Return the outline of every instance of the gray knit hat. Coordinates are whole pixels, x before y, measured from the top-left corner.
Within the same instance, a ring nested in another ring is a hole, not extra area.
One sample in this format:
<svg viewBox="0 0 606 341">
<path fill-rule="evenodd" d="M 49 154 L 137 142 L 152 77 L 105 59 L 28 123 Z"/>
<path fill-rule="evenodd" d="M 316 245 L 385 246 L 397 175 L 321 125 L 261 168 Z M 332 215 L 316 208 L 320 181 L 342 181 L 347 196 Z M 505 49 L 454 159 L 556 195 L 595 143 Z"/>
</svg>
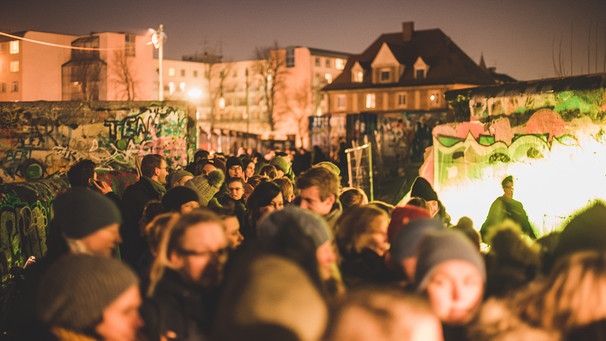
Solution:
<svg viewBox="0 0 606 341">
<path fill-rule="evenodd" d="M 462 232 L 453 230 L 427 232 L 419 244 L 418 253 L 418 259 L 415 272 L 415 286 L 419 292 L 425 290 L 435 268 L 442 263 L 451 260 L 462 260 L 468 262 L 478 269 L 484 281 L 486 280 L 486 272 L 484 260 L 481 254 L 468 238 Z"/>
<path fill-rule="evenodd" d="M 102 194 L 84 187 L 74 187 L 59 195 L 53 203 L 54 217 L 55 221 L 62 230 L 66 237 L 74 239 L 80 239 L 112 224 L 122 224 L 121 212 L 114 202 Z"/>
<path fill-rule="evenodd" d="M 210 171 L 207 175 L 199 175 L 190 180 L 185 183 L 185 186 L 194 189 L 198 193 L 200 206 L 207 207 L 209 202 L 221 187 L 225 179 L 224 172 L 218 169 Z"/>
<path fill-rule="evenodd" d="M 56 326 L 80 332 L 84 332 L 93 327 L 101 321 L 104 310 L 131 286 L 138 285 L 138 278 L 132 270 L 120 261 L 112 258 L 82 254 L 69 254 L 59 259 L 53 263 L 42 278 L 40 284 L 40 291 L 38 295 L 37 310 L 40 320 L 52 326 Z"/>
<path fill-rule="evenodd" d="M 419 218 L 411 221 L 400 228 L 391 244 L 391 249 L 390 251 L 393 259 L 400 262 L 406 258 L 414 257 L 417 253 L 419 243 L 429 231 L 437 231 L 445 229 L 444 224 L 439 219 L 431 218 Z"/>
<path fill-rule="evenodd" d="M 332 235 L 329 227 L 325 220 L 316 214 L 312 212 L 293 205 L 290 205 L 281 210 L 272 212 L 260 222 L 257 231 L 259 238 L 269 237 L 275 235 L 281 228 L 290 228 L 297 225 L 307 235 L 311 237 L 316 248 L 320 246 L 329 240 L 332 240 Z"/>
<path fill-rule="evenodd" d="M 189 176 L 194 177 L 194 176 L 191 172 L 181 169 L 177 169 L 170 177 L 170 183 L 169 187 L 174 187 L 176 183 L 183 179 L 184 177 Z"/>
</svg>

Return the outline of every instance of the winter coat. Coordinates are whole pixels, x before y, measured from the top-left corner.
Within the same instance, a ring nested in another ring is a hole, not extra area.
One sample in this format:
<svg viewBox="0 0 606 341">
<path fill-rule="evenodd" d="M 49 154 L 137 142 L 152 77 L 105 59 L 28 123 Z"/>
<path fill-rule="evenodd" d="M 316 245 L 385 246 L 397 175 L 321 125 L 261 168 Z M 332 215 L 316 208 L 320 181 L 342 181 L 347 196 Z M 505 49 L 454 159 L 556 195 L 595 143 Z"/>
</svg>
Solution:
<svg viewBox="0 0 606 341">
<path fill-rule="evenodd" d="M 341 273 L 343 281 L 347 288 L 352 288 L 367 285 L 383 285 L 392 283 L 397 281 L 396 275 L 389 269 L 385 262 L 384 258 L 380 256 L 375 252 L 369 249 L 363 249 L 360 253 L 344 254 L 340 266 Z"/>
<path fill-rule="evenodd" d="M 169 340 L 207 340 L 215 311 L 218 292 L 216 288 L 208 289 L 186 281 L 181 274 L 174 270 L 167 268 L 155 288 L 153 295 L 145 300 L 141 308 L 141 314 L 145 324 L 143 328 L 144 334 L 151 340 L 158 340 L 160 336 L 169 336 Z"/>
<path fill-rule="evenodd" d="M 483 240 L 485 240 L 488 234 L 488 230 L 494 226 L 501 223 L 506 219 L 510 219 L 520 225 L 522 232 L 526 234 L 533 239 L 537 238 L 536 234 L 528 219 L 528 217 L 522 203 L 514 199 L 502 196 L 499 197 L 492 203 L 486 220 L 481 227 L 480 232 Z"/>
<path fill-rule="evenodd" d="M 138 182 L 127 187 L 122 197 L 121 209 L 123 218 L 123 223 L 121 231 L 123 242 L 120 248 L 121 254 L 124 260 L 136 268 L 139 267 L 137 263 L 148 248 L 146 240 L 141 234 L 139 223 L 146 205 L 151 200 L 160 200 L 164 193 L 157 190 L 152 183 L 153 180 L 142 176 Z"/>
</svg>

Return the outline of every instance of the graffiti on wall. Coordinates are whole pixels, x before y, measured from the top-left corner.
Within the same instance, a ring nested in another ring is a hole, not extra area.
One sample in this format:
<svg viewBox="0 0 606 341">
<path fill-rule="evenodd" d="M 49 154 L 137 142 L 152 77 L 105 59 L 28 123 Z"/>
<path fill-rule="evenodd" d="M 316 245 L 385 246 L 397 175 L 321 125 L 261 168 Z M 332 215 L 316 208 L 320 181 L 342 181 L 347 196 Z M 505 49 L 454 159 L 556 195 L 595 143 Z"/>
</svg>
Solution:
<svg viewBox="0 0 606 341">
<path fill-rule="evenodd" d="M 452 218 L 464 216 L 472 217 L 477 227 L 482 225 L 492 200 L 503 194 L 499 184 L 506 175 L 513 175 L 515 179 L 515 198 L 523 202 L 531 221 L 539 232 L 545 233 L 558 228 L 571 214 L 594 200 L 605 200 L 606 193 L 606 91 L 602 89 L 568 91 L 562 93 L 547 92 L 542 98 L 540 94 L 524 95 L 524 101 L 517 97 L 510 101 L 479 100 L 474 101 L 488 104 L 480 110 L 500 113 L 495 117 L 490 116 L 482 122 L 476 121 L 444 124 L 433 128 L 433 149 L 419 173 L 433 183 Z M 508 103 L 506 116 L 499 108 L 504 108 L 503 101 Z"/>
<path fill-rule="evenodd" d="M 188 123 L 188 108 L 184 103 L 177 102 L 159 105 L 148 102 L 96 102 L 90 103 L 68 102 L 33 102 L 31 103 L 0 103 L 0 126 L 3 130 L 0 134 L 0 176 L 4 183 L 10 182 L 39 179 L 66 171 L 71 165 L 82 159 L 90 159 L 105 169 L 122 170 L 135 169 L 138 161 L 142 156 L 153 153 L 163 155 L 171 166 L 187 165 L 188 145 L 187 141 Z"/>
</svg>

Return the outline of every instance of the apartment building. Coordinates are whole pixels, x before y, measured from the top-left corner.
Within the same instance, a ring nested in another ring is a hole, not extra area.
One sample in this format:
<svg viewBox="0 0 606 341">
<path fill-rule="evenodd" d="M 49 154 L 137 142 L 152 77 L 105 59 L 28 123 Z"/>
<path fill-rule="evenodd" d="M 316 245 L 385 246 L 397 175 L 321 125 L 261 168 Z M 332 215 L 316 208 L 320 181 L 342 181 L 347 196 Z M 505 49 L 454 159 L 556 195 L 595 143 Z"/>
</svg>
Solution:
<svg viewBox="0 0 606 341">
<path fill-rule="evenodd" d="M 147 45 L 148 37 L 127 33 L 103 32 L 80 36 L 34 31 L 25 31 L 0 36 L 0 101 L 33 101 L 88 100 L 103 101 L 126 100 L 148 100 L 157 98 L 154 92 L 153 57 L 153 46 Z"/>
</svg>

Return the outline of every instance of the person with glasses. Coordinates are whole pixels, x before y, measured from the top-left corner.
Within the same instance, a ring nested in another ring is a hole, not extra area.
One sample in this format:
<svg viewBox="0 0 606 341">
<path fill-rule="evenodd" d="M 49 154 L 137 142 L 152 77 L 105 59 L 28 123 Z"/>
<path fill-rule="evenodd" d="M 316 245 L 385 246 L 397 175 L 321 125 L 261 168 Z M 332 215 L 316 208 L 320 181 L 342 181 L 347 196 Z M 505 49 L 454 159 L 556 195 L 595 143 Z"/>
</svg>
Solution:
<svg viewBox="0 0 606 341">
<path fill-rule="evenodd" d="M 150 340 L 162 339 L 195 340 L 207 339 L 216 307 L 219 287 L 223 277 L 223 266 L 226 262 L 228 243 L 222 219 L 215 213 L 206 208 L 200 208 L 181 216 L 173 225 L 169 227 L 162 237 L 157 255 L 152 266 L 148 295 L 141 310 L 145 323 L 144 332 Z"/>
<path fill-rule="evenodd" d="M 499 197 L 491 204 L 486 221 L 483 224 L 480 230 L 480 233 L 484 242 L 489 244 L 491 237 L 491 231 L 507 220 L 510 220 L 520 226 L 521 232 L 533 239 L 538 238 L 533 227 L 529 221 L 528 216 L 521 202 L 513 199 L 514 191 L 514 180 L 513 176 L 509 175 L 503 179 L 501 183 L 503 191 L 503 195 Z"/>
</svg>

